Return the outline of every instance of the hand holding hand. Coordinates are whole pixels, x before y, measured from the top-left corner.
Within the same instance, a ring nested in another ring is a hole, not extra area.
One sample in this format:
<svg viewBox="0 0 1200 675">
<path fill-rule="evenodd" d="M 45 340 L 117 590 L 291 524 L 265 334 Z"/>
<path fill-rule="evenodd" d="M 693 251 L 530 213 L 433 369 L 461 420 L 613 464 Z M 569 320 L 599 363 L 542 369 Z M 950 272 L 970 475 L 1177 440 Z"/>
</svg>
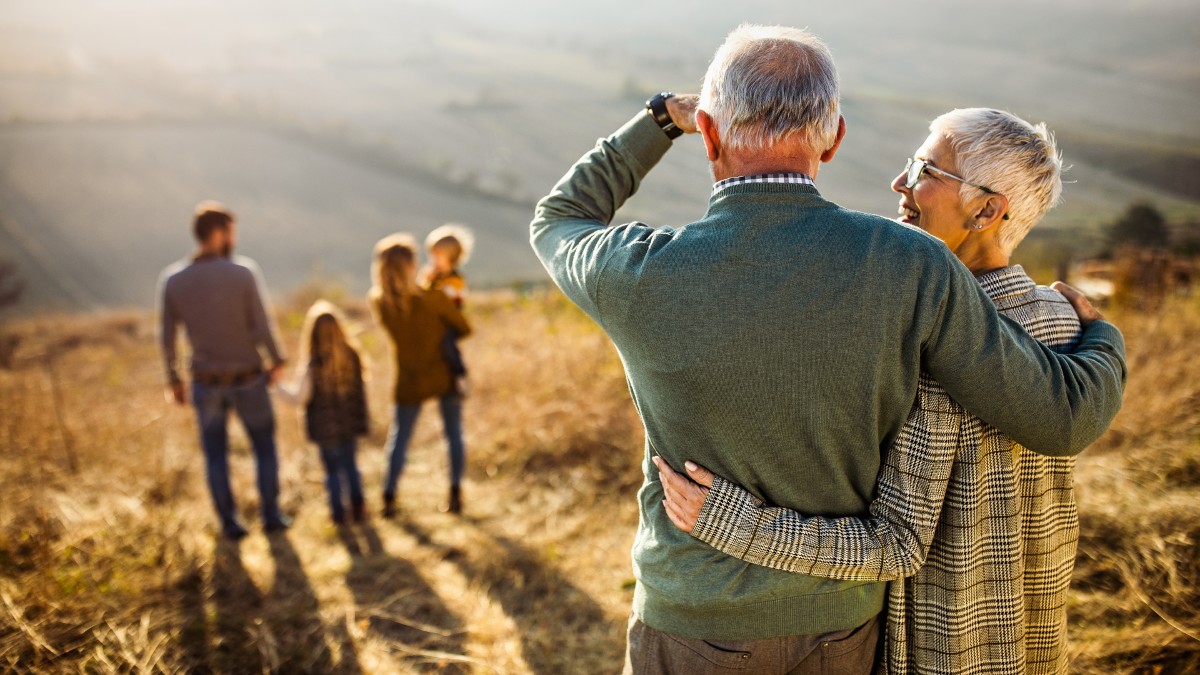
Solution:
<svg viewBox="0 0 1200 675">
<path fill-rule="evenodd" d="M 271 386 L 277 386 L 283 373 L 284 366 L 283 362 L 278 362 L 268 370 L 268 384 Z"/>
<path fill-rule="evenodd" d="M 1079 317 L 1081 324 L 1085 327 L 1096 321 L 1104 319 L 1103 315 L 1095 308 L 1082 292 L 1061 281 L 1055 281 L 1050 287 L 1059 292 L 1069 301 Z"/>
<path fill-rule="evenodd" d="M 690 533 L 695 527 L 698 521 L 701 509 L 713 482 L 713 474 L 705 469 L 689 461 L 685 465 L 689 474 L 696 478 L 695 482 L 676 472 L 659 456 L 652 459 L 658 469 L 666 498 L 663 503 L 667 509 L 668 516 L 674 525 L 681 530 Z"/>
<path fill-rule="evenodd" d="M 666 100 L 666 107 L 675 126 L 685 133 L 697 133 L 698 129 L 695 118 L 699 96 L 692 94 L 678 94 Z"/>
</svg>

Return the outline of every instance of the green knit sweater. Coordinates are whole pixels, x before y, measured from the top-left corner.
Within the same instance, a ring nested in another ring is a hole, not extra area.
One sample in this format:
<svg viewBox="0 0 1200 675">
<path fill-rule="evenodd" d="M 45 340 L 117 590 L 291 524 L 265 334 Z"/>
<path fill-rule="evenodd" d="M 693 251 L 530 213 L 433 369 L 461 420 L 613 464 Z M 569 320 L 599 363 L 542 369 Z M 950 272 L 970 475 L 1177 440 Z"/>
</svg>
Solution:
<svg viewBox="0 0 1200 675">
<path fill-rule="evenodd" d="M 1100 435 L 1120 407 L 1125 371 L 1123 337 L 1111 323 L 1093 323 L 1074 356 L 1057 356 L 1000 315 L 968 271 L 941 242 L 916 229 L 836 206 L 807 185 L 751 184 L 730 187 L 715 195 L 703 220 L 674 229 L 634 223 L 607 228 L 610 218 L 672 144 L 648 116 L 642 113 L 582 158 L 539 205 L 530 230 L 535 251 L 559 287 L 606 331 L 618 349 L 646 435 L 645 481 L 639 493 L 640 523 L 634 546 L 635 614 L 651 627 L 694 638 L 736 640 L 828 632 L 860 625 L 882 609 L 884 584 L 838 581 L 772 570 L 727 556 L 672 526 L 662 505 L 663 491 L 650 457 L 657 454 L 679 470 L 686 459 L 694 460 L 770 503 L 814 514 L 866 514 L 883 450 L 891 443 L 914 402 L 919 374 L 924 367 L 959 403 L 1023 444 L 1046 454 L 1074 454 Z"/>
</svg>

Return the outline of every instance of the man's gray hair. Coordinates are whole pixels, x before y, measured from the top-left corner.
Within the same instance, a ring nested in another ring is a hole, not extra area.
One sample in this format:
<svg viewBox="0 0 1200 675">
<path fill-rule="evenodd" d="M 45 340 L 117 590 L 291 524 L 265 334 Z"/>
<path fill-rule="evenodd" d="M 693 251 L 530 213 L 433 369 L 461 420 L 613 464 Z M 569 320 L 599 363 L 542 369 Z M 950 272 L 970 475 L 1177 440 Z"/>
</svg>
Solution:
<svg viewBox="0 0 1200 675">
<path fill-rule="evenodd" d="M 766 149 L 786 139 L 799 135 L 818 153 L 834 146 L 839 122 L 839 88 L 838 75 L 830 51 L 819 38 L 803 29 L 744 24 L 731 32 L 714 56 L 705 76 L 698 107 L 708 113 L 714 121 L 723 145 L 743 151 Z"/>
<path fill-rule="evenodd" d="M 1033 125 L 1008 112 L 984 108 L 955 109 L 938 117 L 930 124 L 930 131 L 945 138 L 955 154 L 956 165 L 962 177 L 1007 196 L 1009 220 L 1000 222 L 999 245 L 1009 255 L 1049 210 L 1060 202 L 1062 189 L 1062 160 L 1053 137 L 1044 123 Z M 963 183 L 959 192 L 965 200 L 969 191 L 977 195 L 979 190 Z"/>
</svg>

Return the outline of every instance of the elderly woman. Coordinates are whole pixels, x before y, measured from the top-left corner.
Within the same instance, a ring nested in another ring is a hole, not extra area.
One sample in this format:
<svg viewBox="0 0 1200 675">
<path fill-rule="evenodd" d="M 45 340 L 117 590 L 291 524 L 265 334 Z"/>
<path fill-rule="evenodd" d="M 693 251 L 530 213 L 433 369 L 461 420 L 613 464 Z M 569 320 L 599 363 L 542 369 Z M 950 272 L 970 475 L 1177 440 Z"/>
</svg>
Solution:
<svg viewBox="0 0 1200 675">
<path fill-rule="evenodd" d="M 765 505 L 748 492 L 688 461 L 692 482 L 656 458 L 662 477 L 668 511 L 675 525 L 732 556 L 772 568 L 845 580 L 890 580 L 886 659 L 889 672 L 990 673 L 1061 672 L 1064 668 L 1065 604 L 1078 536 L 1077 512 L 1072 488 L 1073 457 L 1048 457 L 1019 445 L 956 404 L 937 383 L 923 375 L 909 419 L 885 457 L 868 517 L 820 517 Z M 1072 304 L 1059 292 L 1037 285 L 1009 259 L 1015 247 L 1061 196 L 1061 160 L 1045 125 L 1034 126 L 1006 112 L 979 108 L 949 111 L 932 122 L 929 136 L 891 186 L 900 195 L 898 220 L 940 238 L 973 273 L 999 310 L 1053 350 L 1070 351 L 1081 332 Z"/>
<path fill-rule="evenodd" d="M 394 392 L 395 410 L 388 440 L 388 466 L 383 495 L 383 516 L 389 518 L 395 515 L 398 480 L 405 466 L 407 450 L 423 401 L 433 398 L 438 399 L 450 456 L 451 483 L 448 508 L 453 513 L 461 512 L 460 483 L 466 461 L 462 430 L 462 401 L 455 391 L 453 375 L 442 353 L 442 343 L 449 330 L 453 329 L 461 339 L 471 333 L 468 323 L 446 294 L 421 288 L 417 282 L 418 260 L 415 240 L 407 234 L 396 234 L 385 238 L 376 244 L 373 271 L 374 284 L 369 293 L 369 301 L 378 322 L 386 331 L 392 344 L 396 368 Z"/>
</svg>

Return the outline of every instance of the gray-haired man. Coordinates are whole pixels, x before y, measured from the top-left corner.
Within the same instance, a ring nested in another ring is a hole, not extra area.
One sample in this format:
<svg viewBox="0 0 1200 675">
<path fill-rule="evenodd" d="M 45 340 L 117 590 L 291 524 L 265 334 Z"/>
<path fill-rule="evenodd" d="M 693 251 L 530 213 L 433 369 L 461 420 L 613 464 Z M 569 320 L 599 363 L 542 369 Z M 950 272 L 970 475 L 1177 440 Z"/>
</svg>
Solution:
<svg viewBox="0 0 1200 675">
<path fill-rule="evenodd" d="M 206 201 L 197 206 L 192 230 L 199 246 L 194 255 L 165 269 L 160 284 L 160 338 L 171 396 L 178 405 L 188 401 L 176 361 L 177 326 L 183 323 L 192 347 L 192 401 L 196 410 L 209 488 L 225 536 L 236 541 L 247 534 L 237 515 L 229 477 L 227 421 L 230 409 L 237 411 L 253 447 L 264 527 L 268 532 L 286 529 L 289 523 L 278 507 L 278 464 L 274 437 L 275 421 L 267 387 L 280 371 L 284 358 L 275 341 L 263 296 L 257 265 L 250 259 L 231 255 L 236 244 L 236 220 L 221 204 Z M 263 352 L 271 362 L 270 370 L 263 369 Z"/>
<path fill-rule="evenodd" d="M 531 227 L 533 247 L 558 285 L 608 332 L 622 356 L 634 401 L 646 428 L 645 482 L 639 493 L 640 523 L 633 553 L 637 582 L 626 669 L 631 672 L 709 672 L 724 666 L 752 672 L 869 672 L 873 665 L 885 585 L 817 578 L 748 564 L 717 551 L 670 525 L 653 457 L 677 467 L 691 458 L 770 503 L 828 515 L 863 514 L 874 490 L 882 449 L 890 446 L 911 408 L 922 366 L 959 402 L 1021 443 L 1051 452 L 1083 447 L 1098 437 L 1119 409 L 1124 379 L 1123 339 L 1115 327 L 1100 320 L 1090 324 L 1075 355 L 1057 356 L 998 314 L 966 268 L 937 239 L 889 220 L 847 210 L 821 197 L 813 182 L 820 164 L 832 160 L 845 133 L 833 60 L 818 38 L 793 28 L 744 26 L 732 32 L 712 60 L 694 116 L 695 100 L 660 95 L 640 114 L 584 157 L 539 205 Z M 655 228 L 639 223 L 605 227 L 681 131 L 701 133 L 716 184 L 702 220 L 677 228 Z"/>
</svg>

